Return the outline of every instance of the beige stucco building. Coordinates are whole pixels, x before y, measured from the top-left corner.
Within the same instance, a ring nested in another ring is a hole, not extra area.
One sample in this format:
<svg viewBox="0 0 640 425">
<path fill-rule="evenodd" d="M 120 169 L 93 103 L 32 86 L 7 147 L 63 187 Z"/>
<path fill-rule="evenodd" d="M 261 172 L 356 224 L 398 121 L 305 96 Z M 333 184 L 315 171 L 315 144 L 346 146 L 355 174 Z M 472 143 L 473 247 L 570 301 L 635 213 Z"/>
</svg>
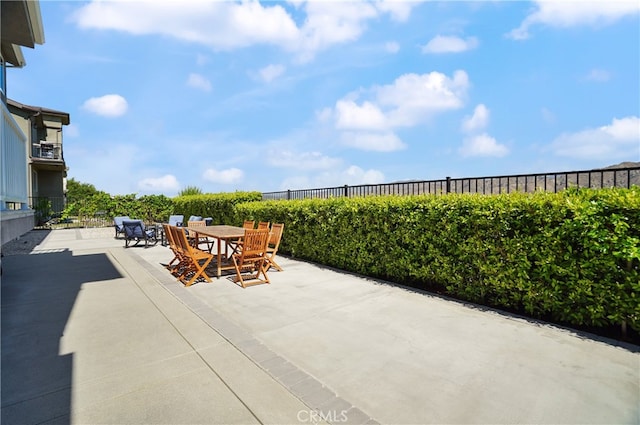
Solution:
<svg viewBox="0 0 640 425">
<path fill-rule="evenodd" d="M 40 218 L 33 208 L 43 196 L 50 198 L 51 208 L 45 208 L 48 212 L 64 206 L 64 185 L 66 173 L 62 147 L 62 126 L 69 123 L 69 115 L 63 112 L 20 104 L 7 98 L 7 68 L 23 68 L 26 62 L 22 53 L 22 47 L 34 48 L 38 44 L 44 44 L 44 33 L 39 1 L 29 0 L 0 1 L 0 226 L 0 239 L 3 244 L 31 230 Z"/>
<path fill-rule="evenodd" d="M 47 108 L 27 105 L 8 99 L 7 103 L 8 109 L 27 138 L 28 164 L 28 186 L 29 204 L 36 213 L 36 225 L 40 225 L 53 215 L 61 213 L 65 205 L 66 181 L 66 166 L 63 153 L 63 126 L 70 124 L 70 118 L 68 113 Z"/>
</svg>

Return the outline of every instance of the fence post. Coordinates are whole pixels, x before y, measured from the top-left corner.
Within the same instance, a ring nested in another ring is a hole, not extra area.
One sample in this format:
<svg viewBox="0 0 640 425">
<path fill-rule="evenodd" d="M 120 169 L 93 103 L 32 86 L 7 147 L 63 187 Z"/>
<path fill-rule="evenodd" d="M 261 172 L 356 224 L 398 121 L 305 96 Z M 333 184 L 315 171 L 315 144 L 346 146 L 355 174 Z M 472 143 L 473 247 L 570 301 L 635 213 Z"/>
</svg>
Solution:
<svg viewBox="0 0 640 425">
<path fill-rule="evenodd" d="M 446 192 L 447 194 L 450 193 L 451 187 L 451 179 L 448 175 L 446 178 Z"/>
<path fill-rule="evenodd" d="M 287 200 L 291 200 L 291 191 L 289 188 L 287 191 Z"/>
</svg>

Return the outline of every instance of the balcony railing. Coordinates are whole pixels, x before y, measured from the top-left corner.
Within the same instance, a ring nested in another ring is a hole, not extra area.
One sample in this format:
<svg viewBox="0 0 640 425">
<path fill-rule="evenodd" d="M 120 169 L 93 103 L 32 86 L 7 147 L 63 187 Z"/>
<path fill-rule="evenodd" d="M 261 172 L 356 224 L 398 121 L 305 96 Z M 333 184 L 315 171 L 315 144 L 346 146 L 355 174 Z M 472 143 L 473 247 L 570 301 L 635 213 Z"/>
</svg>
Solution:
<svg viewBox="0 0 640 425">
<path fill-rule="evenodd" d="M 39 143 L 34 143 L 32 146 L 32 153 L 31 151 L 32 158 L 46 159 L 63 161 L 62 144 L 57 142 L 41 142 Z"/>
</svg>

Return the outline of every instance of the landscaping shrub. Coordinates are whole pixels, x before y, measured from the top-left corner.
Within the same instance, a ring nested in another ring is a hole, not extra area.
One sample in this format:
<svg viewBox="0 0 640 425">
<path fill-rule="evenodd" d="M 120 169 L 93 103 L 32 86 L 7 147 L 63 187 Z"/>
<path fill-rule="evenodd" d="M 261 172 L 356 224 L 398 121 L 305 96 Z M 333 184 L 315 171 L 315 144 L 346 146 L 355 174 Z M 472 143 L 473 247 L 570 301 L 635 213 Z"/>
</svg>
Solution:
<svg viewBox="0 0 640 425">
<path fill-rule="evenodd" d="M 263 195 L 259 192 L 236 192 L 232 193 L 208 194 L 179 196 L 173 199 L 174 214 L 183 214 L 186 220 L 192 215 L 204 217 L 211 217 L 214 224 L 218 224 L 241 225 L 243 219 L 237 216 L 235 207 L 237 204 L 260 200 Z"/>
<path fill-rule="evenodd" d="M 112 197 L 107 208 L 107 216 L 112 217 L 125 215 L 132 218 L 141 219 L 147 222 L 162 222 L 167 220 L 173 209 L 173 203 L 171 199 L 163 195 L 147 195 L 137 198 L 135 194 L 127 195 L 116 195 Z"/>
</svg>

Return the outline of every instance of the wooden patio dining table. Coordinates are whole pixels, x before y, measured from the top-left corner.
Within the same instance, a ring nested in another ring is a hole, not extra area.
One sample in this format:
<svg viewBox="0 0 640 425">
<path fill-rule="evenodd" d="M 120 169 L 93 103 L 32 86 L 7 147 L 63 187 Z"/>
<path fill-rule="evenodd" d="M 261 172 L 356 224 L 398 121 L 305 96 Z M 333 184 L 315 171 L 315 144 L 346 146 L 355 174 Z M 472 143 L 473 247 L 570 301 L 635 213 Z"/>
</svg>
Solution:
<svg viewBox="0 0 640 425">
<path fill-rule="evenodd" d="M 217 277 L 220 278 L 223 269 L 225 270 L 234 268 L 233 264 L 229 264 L 223 265 L 222 248 L 222 241 L 225 241 L 225 251 L 227 251 L 229 241 L 236 240 L 243 238 L 246 230 L 242 227 L 240 227 L 225 225 L 210 225 L 212 226 L 186 227 L 189 230 L 196 233 L 196 237 L 205 236 L 216 239 L 217 251 L 216 261 L 217 273 Z"/>
</svg>

